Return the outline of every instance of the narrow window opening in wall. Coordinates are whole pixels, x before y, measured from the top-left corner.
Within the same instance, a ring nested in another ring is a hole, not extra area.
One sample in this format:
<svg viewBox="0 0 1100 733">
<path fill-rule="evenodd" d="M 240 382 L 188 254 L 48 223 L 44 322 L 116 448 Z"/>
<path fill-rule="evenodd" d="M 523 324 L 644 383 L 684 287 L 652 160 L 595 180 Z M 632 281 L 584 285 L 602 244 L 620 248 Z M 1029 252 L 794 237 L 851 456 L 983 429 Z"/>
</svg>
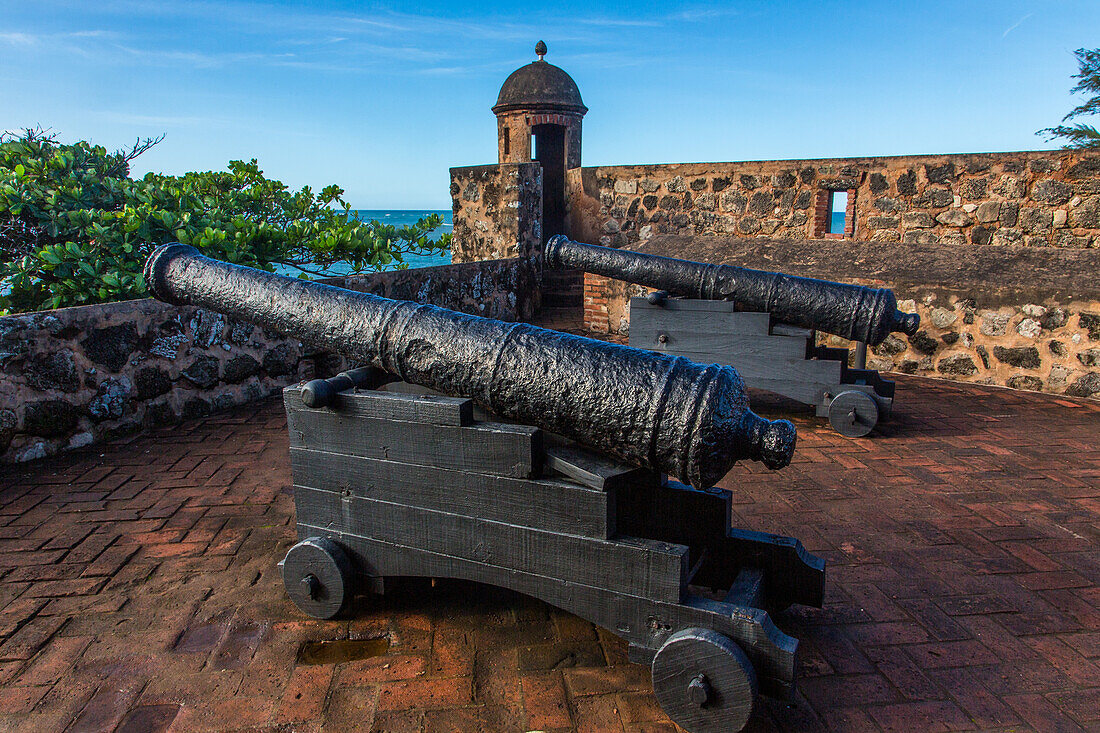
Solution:
<svg viewBox="0 0 1100 733">
<path fill-rule="evenodd" d="M 510 151 L 510 131 L 508 127 L 503 127 L 503 152 L 505 156 L 509 155 Z"/>
<path fill-rule="evenodd" d="M 828 226 L 827 232 L 844 235 L 845 230 L 848 199 L 848 193 L 845 191 L 836 191 L 830 193 L 830 200 Z"/>
</svg>

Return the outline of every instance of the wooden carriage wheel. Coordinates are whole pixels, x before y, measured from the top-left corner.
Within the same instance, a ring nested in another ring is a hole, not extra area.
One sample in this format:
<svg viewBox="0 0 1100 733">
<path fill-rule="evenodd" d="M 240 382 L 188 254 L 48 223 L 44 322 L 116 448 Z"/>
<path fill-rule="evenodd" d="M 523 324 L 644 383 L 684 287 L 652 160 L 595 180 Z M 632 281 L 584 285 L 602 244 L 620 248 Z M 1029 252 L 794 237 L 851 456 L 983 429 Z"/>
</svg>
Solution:
<svg viewBox="0 0 1100 733">
<path fill-rule="evenodd" d="M 671 719 L 690 733 L 728 733 L 742 730 L 753 712 L 758 691 L 756 675 L 750 661 L 737 644 L 727 637 L 711 629 L 690 628 L 674 633 L 657 652 L 652 664 L 653 685 L 658 702 Z"/>
</svg>

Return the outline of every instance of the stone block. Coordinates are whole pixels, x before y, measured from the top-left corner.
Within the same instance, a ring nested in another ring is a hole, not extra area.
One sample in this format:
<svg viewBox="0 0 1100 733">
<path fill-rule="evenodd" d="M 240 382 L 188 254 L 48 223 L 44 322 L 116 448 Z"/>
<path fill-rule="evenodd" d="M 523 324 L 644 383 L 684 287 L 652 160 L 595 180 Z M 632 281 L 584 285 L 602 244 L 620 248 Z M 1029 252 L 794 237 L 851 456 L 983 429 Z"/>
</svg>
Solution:
<svg viewBox="0 0 1100 733">
<path fill-rule="evenodd" d="M 993 311 L 985 311 L 981 317 L 980 331 L 983 335 L 992 336 L 1000 336 L 1005 334 L 1011 317 L 1009 314 L 1000 313 Z"/>
<path fill-rule="evenodd" d="M 1058 205 L 1067 202 L 1073 194 L 1073 189 L 1070 185 L 1063 182 L 1052 179 L 1044 179 L 1035 183 L 1032 187 L 1031 198 L 1036 201 L 1047 204 Z"/>
<path fill-rule="evenodd" d="M 942 208 L 950 206 L 954 203 L 954 196 L 949 189 L 935 188 L 930 187 L 915 201 L 915 205 L 920 208 Z"/>
<path fill-rule="evenodd" d="M 1041 360 L 1039 352 L 1037 348 L 1032 346 L 1024 347 L 1009 347 L 995 346 L 993 350 L 994 357 L 1001 362 L 1017 368 L 1036 369 L 1041 366 Z"/>
<path fill-rule="evenodd" d="M 133 382 L 134 386 L 134 395 L 139 400 L 147 400 L 166 393 L 171 389 L 172 383 L 168 372 L 159 367 L 151 366 L 141 368 L 135 373 Z"/>
<path fill-rule="evenodd" d="M 1052 213 L 1048 210 L 1040 208 L 1030 207 L 1025 207 L 1020 210 L 1018 221 L 1018 226 L 1023 232 L 1031 234 L 1047 232 L 1051 228 L 1052 218 Z"/>
<path fill-rule="evenodd" d="M 632 195 L 637 193 L 637 187 L 638 189 L 637 181 L 631 180 L 617 180 L 614 184 L 614 192 L 617 194 L 627 194 Z"/>
<path fill-rule="evenodd" d="M 1006 383 L 1009 388 L 1034 391 L 1042 391 L 1043 383 L 1041 379 L 1035 376 L 1029 375 L 1014 375 L 1008 379 Z"/>
<path fill-rule="evenodd" d="M 1039 318 L 1042 327 L 1049 330 L 1053 330 L 1063 326 L 1067 323 L 1070 314 L 1067 310 L 1060 308 L 1053 308 L 1045 311 Z"/>
<path fill-rule="evenodd" d="M 1100 340 L 1100 313 L 1084 312 L 1079 313 L 1079 327 L 1087 330 L 1089 340 Z"/>
<path fill-rule="evenodd" d="M 99 385 L 96 395 L 89 403 L 87 407 L 88 413 L 93 421 L 100 422 L 110 419 L 120 419 L 126 413 L 132 391 L 131 381 L 124 376 L 117 379 L 107 379 Z"/>
<path fill-rule="evenodd" d="M 939 347 L 939 343 L 928 335 L 925 331 L 921 330 L 908 339 L 911 347 L 918 352 L 928 355 L 933 355 Z"/>
<path fill-rule="evenodd" d="M 28 358 L 23 367 L 23 373 L 28 385 L 37 390 L 54 390 L 66 392 L 76 392 L 80 387 L 80 381 L 73 352 L 69 349 L 64 349 L 47 353 L 37 353 Z"/>
<path fill-rule="evenodd" d="M 1017 325 L 1016 330 L 1020 335 L 1029 338 L 1037 338 L 1041 334 L 1042 328 L 1040 322 L 1031 318 L 1026 318 Z"/>
<path fill-rule="evenodd" d="M 970 356 L 963 354 L 958 354 L 941 359 L 937 365 L 937 371 L 943 374 L 954 376 L 968 376 L 977 373 L 977 368 Z"/>
<path fill-rule="evenodd" d="M 71 433 L 79 423 L 80 415 L 80 410 L 68 401 L 57 399 L 47 399 L 28 403 L 24 409 L 23 432 L 40 437 L 60 437 Z"/>
<path fill-rule="evenodd" d="M 965 198 L 971 200 L 977 200 L 985 197 L 988 186 L 988 178 L 971 178 L 960 183 L 959 190 L 961 195 Z"/>
<path fill-rule="evenodd" d="M 1091 372 L 1080 377 L 1064 391 L 1066 395 L 1077 397 L 1091 397 L 1096 394 L 1100 393 L 1100 372 Z"/>
<path fill-rule="evenodd" d="M 943 225 L 957 227 L 969 226 L 973 221 L 969 214 L 960 209 L 952 209 L 947 211 L 942 212 L 936 216 L 936 221 Z"/>
<path fill-rule="evenodd" d="M 935 183 L 948 184 L 956 178 L 957 173 L 953 162 L 949 161 L 938 166 L 927 164 L 924 165 L 925 176 L 929 183 Z"/>
<path fill-rule="evenodd" d="M 902 237 L 903 243 L 928 244 L 937 244 L 940 240 L 939 236 L 929 230 L 913 230 L 905 231 Z"/>
<path fill-rule="evenodd" d="M 1000 213 L 1000 202 L 992 201 L 980 203 L 975 212 L 975 217 L 979 223 L 990 223 L 995 222 L 999 219 Z"/>
<path fill-rule="evenodd" d="M 902 224 L 904 228 L 909 229 L 930 228 L 934 226 L 934 221 L 931 215 L 926 212 L 907 212 L 902 215 Z"/>
<path fill-rule="evenodd" d="M 938 328 L 942 329 L 946 328 L 952 324 L 957 320 L 957 314 L 954 310 L 940 307 L 932 308 L 930 317 L 933 325 Z"/>
<path fill-rule="evenodd" d="M 773 208 L 773 198 L 770 194 L 762 192 L 757 192 L 752 195 L 749 202 L 749 211 L 758 216 L 765 216 L 771 212 Z"/>
<path fill-rule="evenodd" d="M 208 389 L 218 383 L 219 361 L 210 355 L 200 355 L 191 362 L 181 373 L 184 378 L 200 389 Z"/>
<path fill-rule="evenodd" d="M 251 376 L 258 373 L 262 368 L 260 363 L 252 356 L 248 354 L 238 354 L 229 360 L 225 365 L 223 371 L 223 380 L 228 383 L 238 384 Z"/>
<path fill-rule="evenodd" d="M 86 355 L 93 363 L 104 367 L 116 373 L 124 367 L 137 346 L 138 338 L 136 326 L 133 322 L 95 329 L 80 342 Z"/>
<path fill-rule="evenodd" d="M 1009 245 L 1017 245 L 1023 243 L 1023 235 L 1019 230 L 1007 227 L 1001 227 L 994 232 L 991 243 L 998 246 Z"/>
<path fill-rule="evenodd" d="M 917 187 L 916 174 L 914 170 L 910 169 L 896 179 L 896 187 L 899 195 L 908 196 L 917 194 Z"/>
<path fill-rule="evenodd" d="M 1078 205 L 1072 206 L 1069 212 L 1069 223 L 1071 227 L 1078 228 L 1088 228 L 1093 229 L 1100 228 L 1100 196 L 1091 196 L 1082 200 Z"/>
<path fill-rule="evenodd" d="M 1026 182 L 1019 179 L 1013 176 L 1005 174 L 1001 177 L 992 189 L 993 193 L 1004 198 L 1013 199 L 1018 199 L 1023 198 L 1026 194 Z"/>
</svg>

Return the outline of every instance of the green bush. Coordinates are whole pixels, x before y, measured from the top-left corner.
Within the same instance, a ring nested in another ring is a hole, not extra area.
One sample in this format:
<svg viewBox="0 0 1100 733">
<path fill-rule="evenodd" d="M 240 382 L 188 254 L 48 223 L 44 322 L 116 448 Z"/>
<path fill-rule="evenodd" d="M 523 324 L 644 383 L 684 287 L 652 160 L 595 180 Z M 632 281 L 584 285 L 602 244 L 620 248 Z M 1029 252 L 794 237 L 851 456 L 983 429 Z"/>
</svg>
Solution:
<svg viewBox="0 0 1100 733">
<path fill-rule="evenodd" d="M 315 194 L 307 187 L 293 193 L 281 182 L 265 178 L 256 161 L 230 161 L 227 171 L 188 173 L 180 177 L 150 173 L 138 181 L 129 177 L 129 160 L 158 141 L 139 142 L 132 151 L 109 152 L 85 141 L 64 145 L 37 130 L 28 130 L 19 136 L 0 137 L 0 314 L 148 297 L 141 268 L 154 247 L 173 241 L 192 245 L 214 258 L 269 270 L 281 265 L 293 267 L 305 277 L 363 272 L 403 266 L 402 254 L 425 254 L 448 248 L 450 235 L 428 236 L 444 222 L 438 214 L 425 217 L 412 226 L 399 228 L 355 219 L 335 184 Z M 331 269 L 337 263 L 345 263 L 338 274 Z"/>
</svg>

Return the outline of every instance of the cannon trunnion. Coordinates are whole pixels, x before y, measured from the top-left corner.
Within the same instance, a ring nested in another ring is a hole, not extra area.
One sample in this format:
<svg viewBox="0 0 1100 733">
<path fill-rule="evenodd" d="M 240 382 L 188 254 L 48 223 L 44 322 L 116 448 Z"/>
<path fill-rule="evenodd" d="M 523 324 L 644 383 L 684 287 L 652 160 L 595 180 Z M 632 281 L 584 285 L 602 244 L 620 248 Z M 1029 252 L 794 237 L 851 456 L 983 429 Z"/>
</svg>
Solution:
<svg viewBox="0 0 1100 733">
<path fill-rule="evenodd" d="M 797 641 L 776 628 L 767 612 L 795 604 L 822 605 L 825 562 L 806 552 L 796 539 L 730 528 L 730 493 L 720 489 L 694 489 L 651 469 L 624 465 L 532 426 L 503 422 L 475 407 L 472 400 L 446 396 L 402 382 L 379 385 L 385 377 L 359 370 L 331 381 L 332 389 L 315 382 L 285 389 L 299 540 L 282 565 L 288 594 L 305 613 L 325 619 L 349 609 L 356 595 L 385 592 L 386 577 L 407 576 L 457 578 L 510 588 L 566 610 L 612 631 L 629 642 L 631 661 L 651 665 L 656 698 L 672 719 L 693 733 L 740 730 L 753 711 L 757 693 L 786 698 L 795 686 Z"/>
</svg>

